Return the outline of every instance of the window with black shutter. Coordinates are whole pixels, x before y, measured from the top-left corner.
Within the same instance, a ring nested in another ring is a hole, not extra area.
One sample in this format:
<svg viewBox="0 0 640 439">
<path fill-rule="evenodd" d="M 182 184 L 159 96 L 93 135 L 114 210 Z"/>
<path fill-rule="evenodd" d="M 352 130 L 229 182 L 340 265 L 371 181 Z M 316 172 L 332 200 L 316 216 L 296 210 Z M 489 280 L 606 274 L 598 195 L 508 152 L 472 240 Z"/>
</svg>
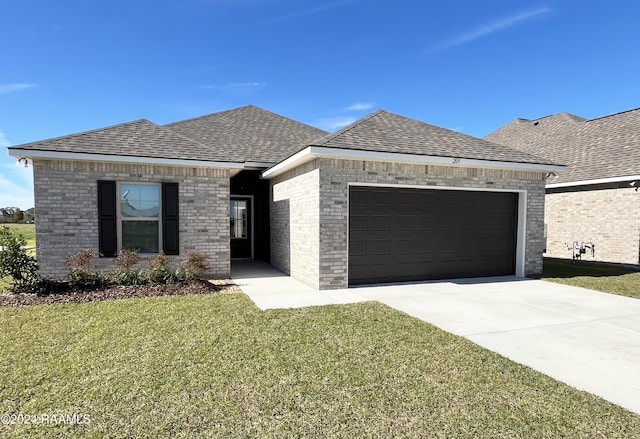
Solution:
<svg viewBox="0 0 640 439">
<path fill-rule="evenodd" d="M 144 253 L 157 253 L 161 251 L 169 255 L 179 255 L 178 222 L 178 183 L 151 183 L 129 182 L 98 181 L 99 216 L 100 228 L 99 232 L 100 250 L 101 256 L 109 257 L 117 254 L 118 249 L 128 249 Z"/>
</svg>

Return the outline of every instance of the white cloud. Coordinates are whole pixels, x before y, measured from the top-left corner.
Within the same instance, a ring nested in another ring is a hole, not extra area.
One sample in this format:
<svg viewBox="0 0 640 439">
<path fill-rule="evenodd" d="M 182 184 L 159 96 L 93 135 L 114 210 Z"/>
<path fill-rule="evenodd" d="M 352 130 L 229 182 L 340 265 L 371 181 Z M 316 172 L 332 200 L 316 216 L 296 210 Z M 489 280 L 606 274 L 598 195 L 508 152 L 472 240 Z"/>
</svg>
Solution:
<svg viewBox="0 0 640 439">
<path fill-rule="evenodd" d="M 342 1 L 315 7 L 291 13 L 280 17 L 272 21 L 283 21 L 310 15 L 327 10 L 339 7 L 353 2 L 355 0 L 345 0 Z"/>
<path fill-rule="evenodd" d="M 545 6 L 540 8 L 528 11 L 509 17 L 505 19 L 481 26 L 471 31 L 462 34 L 456 37 L 434 46 L 431 51 L 443 50 L 464 44 L 473 41 L 491 34 L 497 33 L 517 25 L 524 23 L 526 20 L 549 13 L 551 9 Z"/>
<path fill-rule="evenodd" d="M 343 109 L 343 111 L 359 111 L 368 110 L 374 107 L 375 105 L 374 103 L 366 102 L 357 102 Z"/>
<path fill-rule="evenodd" d="M 335 131 L 356 121 L 357 119 L 356 117 L 346 116 L 340 116 L 336 117 L 330 117 L 317 119 L 315 123 L 310 124 L 326 131 Z"/>
<path fill-rule="evenodd" d="M 266 82 L 243 82 L 241 83 L 231 83 L 220 85 L 203 85 L 199 87 L 207 89 L 226 90 L 237 90 L 248 91 L 262 87 L 266 85 Z"/>
<path fill-rule="evenodd" d="M 0 84 L 0 94 L 5 94 L 14 92 L 26 89 L 35 87 L 36 85 L 37 84 L 23 83 L 15 83 L 11 84 Z"/>
</svg>

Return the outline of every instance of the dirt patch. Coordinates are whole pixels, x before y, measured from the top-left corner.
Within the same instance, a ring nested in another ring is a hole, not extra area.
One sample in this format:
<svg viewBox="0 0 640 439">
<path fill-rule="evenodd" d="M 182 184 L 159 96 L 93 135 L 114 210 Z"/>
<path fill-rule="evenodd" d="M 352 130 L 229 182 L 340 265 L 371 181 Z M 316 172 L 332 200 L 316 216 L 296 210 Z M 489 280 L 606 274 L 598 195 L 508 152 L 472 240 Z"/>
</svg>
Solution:
<svg viewBox="0 0 640 439">
<path fill-rule="evenodd" d="M 92 291 L 69 291 L 59 294 L 40 295 L 32 294 L 0 294 L 0 306 L 14 307 L 45 304 L 74 303 L 81 303 L 132 298 L 168 296 L 173 295 L 185 295 L 231 293 L 242 292 L 231 279 L 222 279 L 220 280 L 196 280 L 173 285 L 153 284 L 134 286 L 112 286 Z"/>
</svg>

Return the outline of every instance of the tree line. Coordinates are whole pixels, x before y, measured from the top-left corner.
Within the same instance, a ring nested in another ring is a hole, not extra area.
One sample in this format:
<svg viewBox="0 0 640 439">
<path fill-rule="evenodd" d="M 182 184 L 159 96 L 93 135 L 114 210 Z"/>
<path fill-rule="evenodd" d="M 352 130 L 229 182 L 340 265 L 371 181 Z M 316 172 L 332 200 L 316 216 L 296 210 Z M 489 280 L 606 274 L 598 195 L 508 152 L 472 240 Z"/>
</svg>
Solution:
<svg viewBox="0 0 640 439">
<path fill-rule="evenodd" d="M 19 208 L 15 207 L 5 207 L 0 209 L 0 223 L 32 223 L 35 218 L 35 208 L 31 208 L 24 211 Z"/>
</svg>

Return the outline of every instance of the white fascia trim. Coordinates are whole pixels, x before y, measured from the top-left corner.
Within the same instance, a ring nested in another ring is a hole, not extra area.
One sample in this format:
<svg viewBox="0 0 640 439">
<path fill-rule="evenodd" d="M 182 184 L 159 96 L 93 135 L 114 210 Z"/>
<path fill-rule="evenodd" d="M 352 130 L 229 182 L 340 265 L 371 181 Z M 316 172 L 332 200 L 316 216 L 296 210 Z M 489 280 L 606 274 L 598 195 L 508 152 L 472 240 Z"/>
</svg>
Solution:
<svg viewBox="0 0 640 439">
<path fill-rule="evenodd" d="M 569 182 L 559 183 L 555 183 L 547 184 L 545 188 L 556 188 L 588 185 L 601 184 L 621 182 L 635 180 L 640 180 L 640 175 L 633 175 L 629 176 L 615 177 L 588 180 Z"/>
<path fill-rule="evenodd" d="M 161 158 L 134 156 L 106 155 L 102 154 L 75 153 L 67 152 L 9 149 L 9 155 L 18 158 L 27 158 L 31 159 L 36 158 L 49 159 L 90 161 L 105 162 L 130 163 L 152 165 L 183 166 L 194 167 L 233 169 L 243 169 L 246 164 L 234 162 L 226 162 Z"/>
<path fill-rule="evenodd" d="M 263 172 L 263 177 L 268 178 L 274 177 L 311 160 L 319 157 L 356 160 L 362 160 L 445 166 L 468 167 L 549 172 L 562 172 L 566 170 L 566 166 L 484 160 L 453 157 L 432 156 L 408 154 L 332 148 L 316 146 L 310 146 Z"/>
</svg>

